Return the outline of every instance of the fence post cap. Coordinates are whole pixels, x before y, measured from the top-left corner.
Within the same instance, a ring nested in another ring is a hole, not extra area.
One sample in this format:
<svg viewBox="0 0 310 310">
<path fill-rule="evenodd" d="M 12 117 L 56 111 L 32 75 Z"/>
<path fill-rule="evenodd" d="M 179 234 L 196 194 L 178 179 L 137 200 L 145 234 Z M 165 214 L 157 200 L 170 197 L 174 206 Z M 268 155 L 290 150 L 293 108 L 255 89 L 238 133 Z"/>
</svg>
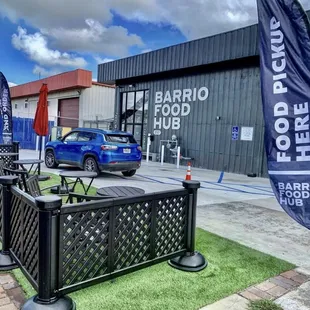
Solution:
<svg viewBox="0 0 310 310">
<path fill-rule="evenodd" d="M 9 175 L 5 176 L 0 176 L 0 184 L 3 185 L 16 185 L 18 180 L 18 177 L 16 176 Z"/>
<path fill-rule="evenodd" d="M 183 187 L 186 189 L 196 189 L 200 188 L 200 182 L 198 181 L 183 181 Z"/>
<path fill-rule="evenodd" d="M 47 195 L 45 196 L 40 196 L 35 198 L 37 207 L 41 210 L 45 210 L 49 211 L 59 209 L 62 205 L 62 198 L 56 195 Z"/>
</svg>

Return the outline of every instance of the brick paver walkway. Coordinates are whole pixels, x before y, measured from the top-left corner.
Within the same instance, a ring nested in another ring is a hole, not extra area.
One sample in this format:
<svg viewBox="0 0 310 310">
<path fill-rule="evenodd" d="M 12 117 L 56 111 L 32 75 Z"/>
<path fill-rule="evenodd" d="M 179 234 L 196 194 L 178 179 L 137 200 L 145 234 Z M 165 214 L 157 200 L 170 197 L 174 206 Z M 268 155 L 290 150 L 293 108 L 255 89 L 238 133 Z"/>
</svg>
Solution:
<svg viewBox="0 0 310 310">
<path fill-rule="evenodd" d="M 304 283 L 310 280 L 310 275 L 306 273 L 301 273 L 296 270 L 292 270 L 283 273 L 266 281 L 256 285 L 250 287 L 245 290 L 233 295 L 231 295 L 210 305 L 201 308 L 201 310 L 244 310 L 248 309 L 248 305 L 249 301 L 262 299 L 266 299 L 275 300 L 285 295 L 289 292 L 294 290 Z"/>
<path fill-rule="evenodd" d="M 291 270 L 283 273 L 260 284 L 251 287 L 239 293 L 239 295 L 249 300 L 253 300 L 266 299 L 274 300 L 295 289 L 305 282 L 309 281 L 310 277 L 300 273 L 295 270 Z"/>
<path fill-rule="evenodd" d="M 21 308 L 21 307 L 25 302 L 25 296 L 23 291 L 19 285 L 11 274 L 0 274 L 0 310 L 16 310 Z"/>
</svg>

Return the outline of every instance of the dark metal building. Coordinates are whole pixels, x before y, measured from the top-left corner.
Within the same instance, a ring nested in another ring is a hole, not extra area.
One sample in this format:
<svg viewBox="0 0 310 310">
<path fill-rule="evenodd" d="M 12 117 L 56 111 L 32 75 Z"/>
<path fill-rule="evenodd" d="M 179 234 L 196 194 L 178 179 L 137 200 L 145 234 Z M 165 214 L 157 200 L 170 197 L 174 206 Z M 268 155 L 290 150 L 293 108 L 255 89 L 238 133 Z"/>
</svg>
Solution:
<svg viewBox="0 0 310 310">
<path fill-rule="evenodd" d="M 99 65 L 98 70 L 98 83 L 115 83 L 117 87 L 116 95 L 115 128 L 132 132 L 145 150 L 148 132 L 155 136 L 151 146 L 151 152 L 159 153 L 161 144 L 170 144 L 171 149 L 165 148 L 165 162 L 176 162 L 173 142 L 167 142 L 175 134 L 183 156 L 193 158 L 193 166 L 216 170 L 245 174 L 254 173 L 264 177 L 267 173 L 264 146 L 264 127 L 260 89 L 260 79 L 257 24 L 248 27 L 213 36 L 192 41 L 143 54 Z"/>
</svg>

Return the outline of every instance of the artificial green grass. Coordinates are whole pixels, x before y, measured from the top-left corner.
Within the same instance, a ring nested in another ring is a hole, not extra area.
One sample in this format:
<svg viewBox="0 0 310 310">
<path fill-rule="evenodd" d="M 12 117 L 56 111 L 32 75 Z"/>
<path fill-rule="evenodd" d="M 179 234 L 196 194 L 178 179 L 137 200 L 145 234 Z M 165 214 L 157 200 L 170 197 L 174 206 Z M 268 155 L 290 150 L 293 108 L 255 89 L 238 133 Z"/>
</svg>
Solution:
<svg viewBox="0 0 310 310">
<path fill-rule="evenodd" d="M 255 301 L 251 301 L 248 307 L 248 310 L 283 310 L 283 308 L 272 301 L 270 300 L 259 300 Z"/>
<path fill-rule="evenodd" d="M 209 263 L 208 267 L 199 273 L 193 273 L 183 272 L 172 268 L 166 262 L 130 274 L 116 279 L 115 282 L 107 282 L 75 292 L 70 295 L 76 303 L 78 310 L 100 310 L 104 309 L 111 310 L 135 309 L 160 310 L 164 309 L 173 310 L 185 309 L 190 310 L 198 309 L 206 305 L 244 289 L 295 267 L 294 265 L 236 243 L 205 231 L 197 228 L 196 248 L 205 256 Z M 19 270 L 15 270 L 14 274 L 26 292 L 28 297 L 36 294 Z"/>
</svg>

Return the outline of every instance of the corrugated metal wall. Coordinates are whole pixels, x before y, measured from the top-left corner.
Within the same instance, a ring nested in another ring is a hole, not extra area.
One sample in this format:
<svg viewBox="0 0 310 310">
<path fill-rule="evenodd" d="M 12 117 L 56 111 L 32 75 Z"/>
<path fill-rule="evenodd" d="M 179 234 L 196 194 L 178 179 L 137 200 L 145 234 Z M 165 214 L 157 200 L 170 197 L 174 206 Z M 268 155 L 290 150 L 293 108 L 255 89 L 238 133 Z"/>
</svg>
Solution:
<svg viewBox="0 0 310 310">
<path fill-rule="evenodd" d="M 26 118 L 34 118 L 38 100 L 39 96 L 33 96 L 29 97 L 24 97 L 20 98 L 12 99 L 13 116 L 17 117 Z M 57 122 L 58 110 L 58 100 L 66 98 L 71 98 L 79 96 L 78 90 L 69 90 L 65 91 L 49 93 L 48 96 L 49 105 L 48 110 L 49 116 L 49 120 Z M 25 106 L 26 99 L 28 99 L 27 109 Z M 15 104 L 17 104 L 17 109 L 15 108 Z"/>
<path fill-rule="evenodd" d="M 258 43 L 258 26 L 256 24 L 251 26 L 212 36 L 191 41 L 146 53 L 98 65 L 98 81 L 103 83 L 114 82 L 119 80 L 171 71 L 181 69 L 239 59 L 255 56 L 259 56 Z M 310 11 L 307 11 L 308 16 L 310 17 Z"/>
<path fill-rule="evenodd" d="M 152 52 L 98 65 L 98 81 L 102 82 L 106 82 L 145 75 L 185 68 L 241 58 L 258 55 L 257 41 L 258 33 L 256 24 L 248 27 L 213 36 L 196 40 L 173 46 L 161 49 Z"/>
<path fill-rule="evenodd" d="M 115 101 L 115 88 L 99 86 L 97 85 L 92 85 L 92 87 L 88 89 L 83 90 L 80 97 L 80 109 L 79 113 L 80 117 L 80 126 L 83 126 L 83 121 L 88 120 L 96 120 L 96 115 L 100 120 L 113 119 L 114 115 Z"/>
<path fill-rule="evenodd" d="M 242 174 L 253 173 L 262 174 L 264 153 L 263 142 L 263 135 L 264 129 L 260 89 L 260 75 L 259 68 L 254 66 L 249 68 L 237 69 L 203 74 L 136 84 L 135 90 L 149 89 L 150 93 L 149 102 L 149 132 L 154 133 L 155 100 L 156 92 L 160 91 L 164 93 L 169 90 L 172 95 L 173 90 L 180 90 L 207 87 L 209 91 L 209 97 L 203 101 L 195 100 L 191 102 L 183 101 L 189 103 L 191 110 L 189 115 L 180 117 L 181 126 L 179 130 L 161 129 L 161 136 L 156 136 L 151 151 L 159 152 L 160 139 L 170 139 L 174 133 L 180 140 L 182 154 L 195 158 L 193 166 L 216 170 L 223 170 Z M 232 141 L 232 126 L 243 126 L 254 127 L 254 136 L 253 141 L 240 141 L 240 134 L 238 141 Z M 120 105 L 120 92 L 125 91 L 133 91 L 129 88 L 118 88 L 117 95 L 117 101 Z M 166 157 L 171 162 L 175 161 L 166 150 Z M 116 110 L 116 115 L 120 115 L 120 110 Z M 168 123 L 169 114 L 165 122 Z M 221 120 L 216 120 L 218 115 Z M 171 107 L 174 103 L 168 103 Z"/>
</svg>

